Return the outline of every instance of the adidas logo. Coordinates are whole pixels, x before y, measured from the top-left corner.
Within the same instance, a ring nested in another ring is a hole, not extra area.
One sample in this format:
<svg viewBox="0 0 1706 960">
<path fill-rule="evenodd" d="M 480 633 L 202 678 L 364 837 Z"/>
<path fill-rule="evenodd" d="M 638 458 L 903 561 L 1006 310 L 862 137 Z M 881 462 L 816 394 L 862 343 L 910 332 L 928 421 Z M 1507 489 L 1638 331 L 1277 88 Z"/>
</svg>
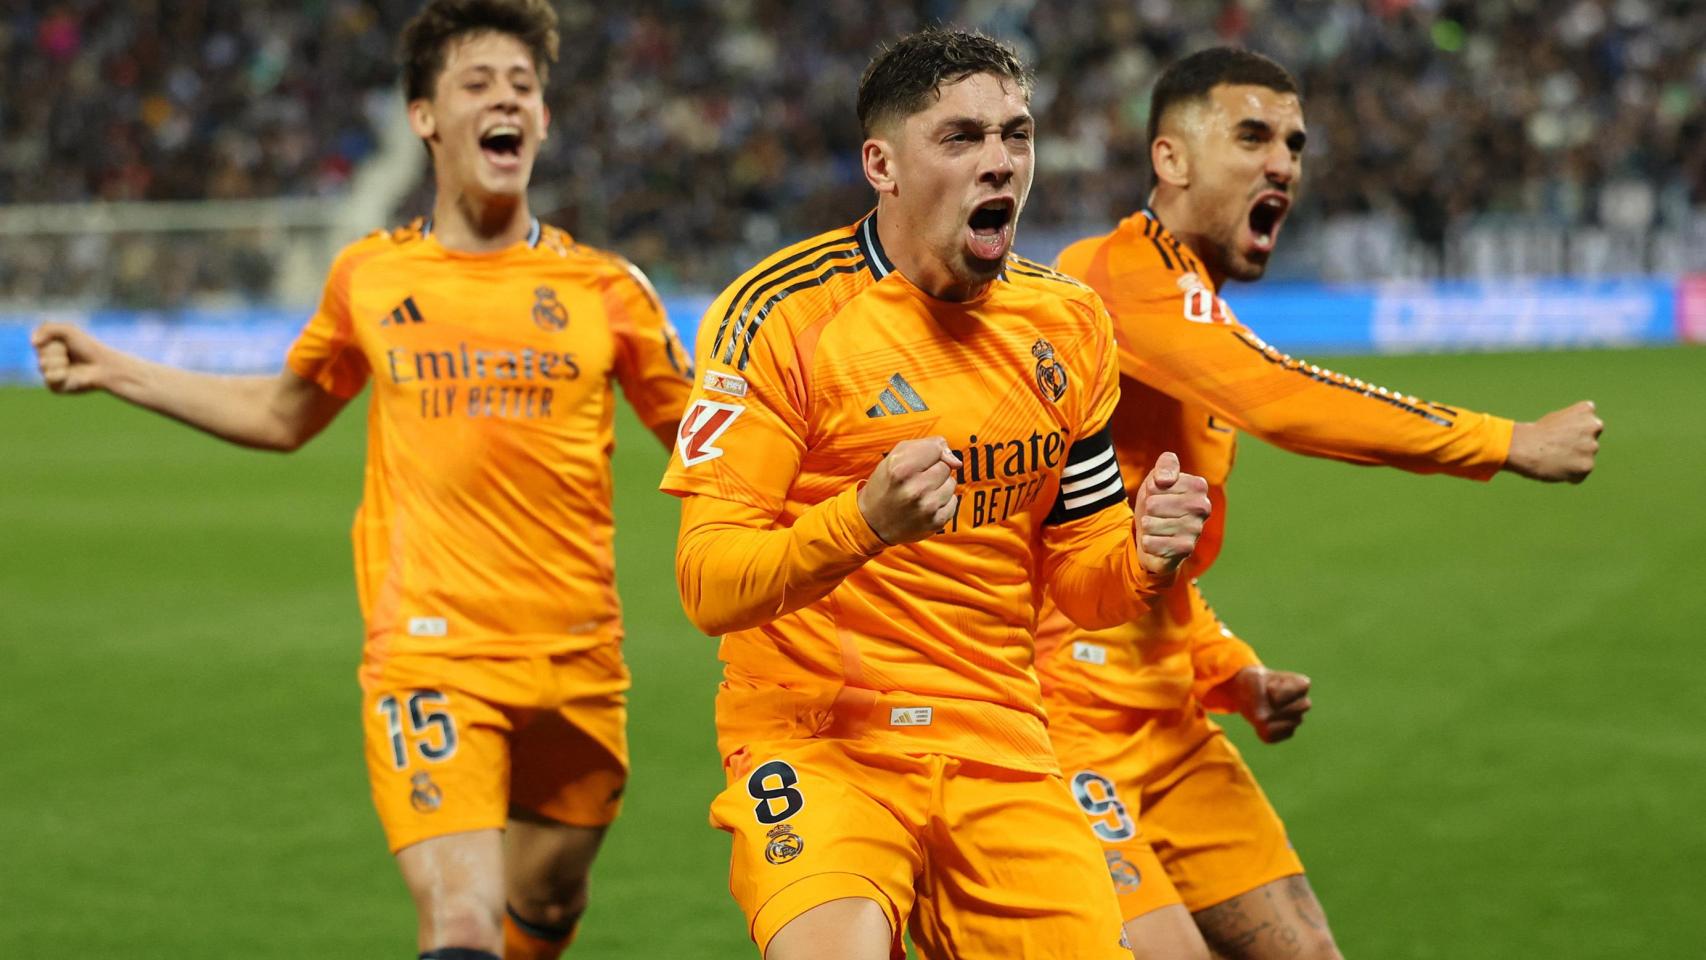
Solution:
<svg viewBox="0 0 1706 960">
<path fill-rule="evenodd" d="M 923 412 L 929 409 L 916 391 L 901 374 L 897 373 L 889 379 L 888 384 L 878 396 L 879 403 L 868 408 L 866 412 L 867 417 L 874 418 L 890 415 L 900 415 L 910 412 Z"/>
<path fill-rule="evenodd" d="M 411 296 L 407 298 L 387 316 L 380 321 L 380 326 L 393 326 L 411 322 L 416 324 L 423 323 L 424 319 Z"/>
</svg>

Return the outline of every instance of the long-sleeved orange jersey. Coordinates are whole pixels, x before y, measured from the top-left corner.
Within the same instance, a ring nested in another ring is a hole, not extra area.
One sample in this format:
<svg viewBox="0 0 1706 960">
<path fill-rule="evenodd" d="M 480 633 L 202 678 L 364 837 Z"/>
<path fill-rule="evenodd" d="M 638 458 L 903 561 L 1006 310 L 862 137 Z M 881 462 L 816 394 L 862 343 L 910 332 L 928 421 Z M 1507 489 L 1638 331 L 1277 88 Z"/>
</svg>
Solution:
<svg viewBox="0 0 1706 960">
<path fill-rule="evenodd" d="M 1118 628 L 1087 634 L 1058 613 L 1045 615 L 1038 637 L 1038 668 L 1046 686 L 1076 689 L 1106 703 L 1157 710 L 1179 706 L 1193 689 L 1199 698 L 1258 658 L 1213 616 L 1191 579 L 1211 567 L 1222 544 L 1226 519 L 1224 486 L 1233 464 L 1236 430 L 1243 430 L 1291 451 L 1361 464 L 1394 466 L 1417 473 L 1442 472 L 1466 478 L 1488 480 L 1506 461 L 1513 424 L 1509 420 L 1429 402 L 1298 361 L 1269 346 L 1235 317 L 1189 249 L 1169 233 L 1151 212 L 1128 216 L 1112 233 L 1079 241 L 1060 254 L 1059 268 L 1100 292 L 1115 322 L 1121 374 L 1120 402 L 1112 418 L 1113 443 L 1129 479 L 1164 450 L 1176 451 L 1184 470 L 1207 478 L 1214 511 L 1182 578 L 1145 617 Z"/>
<path fill-rule="evenodd" d="M 487 255 L 451 251 L 420 225 L 374 234 L 342 250 L 330 273 L 320 305 L 287 355 L 288 368 L 340 397 L 353 397 L 372 379 L 364 492 L 352 532 L 369 665 L 395 652 L 504 656 L 566 652 L 620 639 L 620 613 L 614 585 L 609 455 L 612 448 L 615 381 L 648 426 L 663 427 L 677 420 L 691 385 L 691 366 L 645 277 L 619 257 L 574 243 L 565 232 L 535 223 L 526 242 Z"/>
<path fill-rule="evenodd" d="M 1124 622 L 1142 611 L 1150 580 L 1137 563 L 1131 513 L 1105 427 L 1116 401 L 1117 369 L 1110 320 L 1093 291 L 1044 267 L 1015 258 L 983 295 L 962 304 L 931 298 L 894 269 L 880 248 L 874 216 L 784 249 L 741 277 L 711 306 L 700 329 L 697 358 L 702 369 L 662 489 L 685 498 L 676 569 L 687 614 L 708 633 L 725 633 L 719 656 L 727 665 L 716 713 L 725 757 L 754 742 L 820 736 L 859 738 L 907 751 L 938 753 L 1024 770 L 1057 771 L 1044 728 L 1031 639 L 1044 583 L 1071 617 L 1099 626 Z M 856 492 L 887 452 L 902 440 L 941 434 L 960 456 L 958 513 L 942 532 L 921 542 L 885 547 L 859 512 Z"/>
</svg>

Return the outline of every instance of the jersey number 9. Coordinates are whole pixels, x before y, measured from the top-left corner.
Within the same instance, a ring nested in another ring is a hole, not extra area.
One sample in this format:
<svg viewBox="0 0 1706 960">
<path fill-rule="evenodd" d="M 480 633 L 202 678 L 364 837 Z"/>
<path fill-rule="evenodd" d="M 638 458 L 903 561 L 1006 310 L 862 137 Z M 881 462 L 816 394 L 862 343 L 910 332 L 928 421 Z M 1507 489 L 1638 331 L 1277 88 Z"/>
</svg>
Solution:
<svg viewBox="0 0 1706 960">
<path fill-rule="evenodd" d="M 1105 777 L 1093 771 L 1084 771 L 1075 775 L 1072 781 L 1073 794 L 1082 810 L 1091 818 L 1093 831 L 1102 841 L 1113 842 L 1129 840 L 1136 834 L 1136 828 L 1124 805 L 1117 798 L 1113 784 Z"/>
</svg>

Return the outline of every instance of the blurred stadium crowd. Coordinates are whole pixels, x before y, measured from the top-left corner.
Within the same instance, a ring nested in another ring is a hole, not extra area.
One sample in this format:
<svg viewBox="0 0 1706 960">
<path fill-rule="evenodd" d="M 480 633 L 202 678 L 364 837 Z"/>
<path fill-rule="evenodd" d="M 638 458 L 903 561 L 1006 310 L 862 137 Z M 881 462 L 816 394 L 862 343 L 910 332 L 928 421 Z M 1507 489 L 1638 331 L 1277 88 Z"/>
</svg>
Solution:
<svg viewBox="0 0 1706 960">
<path fill-rule="evenodd" d="M 1149 84 L 1168 61 L 1210 43 L 1239 43 L 1275 56 L 1301 79 L 1310 134 L 1303 200 L 1288 230 L 1373 218 L 1436 250 L 1464 223 L 1496 217 L 1557 227 L 1591 226 L 1632 234 L 1686 222 L 1706 206 L 1706 5 L 1693 0 L 939 0 L 874 4 L 864 0 L 656 0 L 622 3 L 564 0 L 562 59 L 550 82 L 553 127 L 534 177 L 538 210 L 588 241 L 627 253 L 667 289 L 716 289 L 763 251 L 859 215 L 871 202 L 856 163 L 859 136 L 852 103 L 860 72 L 878 42 L 931 21 L 970 25 L 1015 42 L 1038 69 L 1039 171 L 1024 229 L 1033 249 L 1110 223 L 1141 204 L 1148 185 L 1145 132 Z M 393 89 L 392 41 L 415 0 L 171 0 L 24 0 L 0 13 L 0 204 L 336 196 L 378 144 L 377 118 L 400 107 Z M 187 242 L 176 251 L 143 250 L 116 299 L 141 305 L 177 303 L 207 288 L 267 293 L 266 258 L 229 240 L 202 251 Z M 124 258 L 123 236 L 44 246 L 0 231 L 0 298 L 77 296 L 81 263 Z M 420 184 L 397 215 L 420 213 L 430 189 Z"/>
</svg>

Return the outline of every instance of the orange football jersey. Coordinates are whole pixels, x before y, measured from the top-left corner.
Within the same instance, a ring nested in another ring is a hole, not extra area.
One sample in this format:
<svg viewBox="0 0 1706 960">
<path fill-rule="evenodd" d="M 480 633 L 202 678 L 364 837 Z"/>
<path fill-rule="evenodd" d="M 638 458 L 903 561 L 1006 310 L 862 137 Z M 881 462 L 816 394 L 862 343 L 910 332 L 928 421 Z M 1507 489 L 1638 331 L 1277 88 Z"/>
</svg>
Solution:
<svg viewBox="0 0 1706 960">
<path fill-rule="evenodd" d="M 1093 291 L 1044 267 L 1013 257 L 1004 275 L 973 301 L 951 303 L 929 296 L 896 270 L 881 249 L 873 216 L 785 249 L 740 278 L 712 305 L 700 329 L 697 357 L 702 368 L 662 489 L 685 498 L 677 568 L 687 612 L 709 632 L 725 632 L 720 655 L 727 667 L 716 714 L 725 757 L 750 742 L 820 736 L 859 738 L 907 751 L 941 753 L 1018 769 L 1054 771 L 1032 665 L 1035 616 L 1045 583 L 1076 619 L 1107 626 L 1136 616 L 1150 590 L 1132 539 L 1132 517 L 1105 428 L 1116 398 L 1117 371 L 1110 321 Z M 921 542 L 884 547 L 856 505 L 858 488 L 897 442 L 941 435 L 960 457 L 958 511 L 943 531 Z"/>
<path fill-rule="evenodd" d="M 648 427 L 674 423 L 689 392 L 691 365 L 645 277 L 620 257 L 577 244 L 565 232 L 535 223 L 525 243 L 481 255 L 448 250 L 422 225 L 372 235 L 342 250 L 331 270 L 320 306 L 288 353 L 288 368 L 340 397 L 353 397 L 372 379 L 364 492 L 352 532 L 369 662 L 400 652 L 502 656 L 564 652 L 620 639 L 620 612 L 614 588 L 610 466 L 616 381 Z"/>
<path fill-rule="evenodd" d="M 1129 483 L 1135 469 L 1167 449 L 1179 453 L 1183 470 L 1207 478 L 1214 510 L 1186 572 L 1198 576 L 1211 567 L 1225 537 L 1225 483 L 1233 465 L 1236 430 L 1244 430 L 1295 453 L 1485 480 L 1503 467 L 1513 427 L 1511 420 L 1432 403 L 1299 361 L 1268 345 L 1236 318 L 1188 247 L 1171 235 L 1149 210 L 1127 217 L 1110 234 L 1078 241 L 1061 253 L 1058 267 L 1101 293 L 1115 323 L 1121 373 L 1119 405 L 1110 422 L 1115 447 Z M 1122 627 L 1087 635 L 1058 613 L 1046 616 L 1038 637 L 1038 669 L 1047 684 L 1076 687 L 1107 703 L 1158 709 L 1179 706 L 1194 687 L 1200 697 L 1243 667 L 1258 662 L 1254 653 L 1213 617 L 1191 580 L 1183 577 L 1143 619 Z"/>
</svg>

